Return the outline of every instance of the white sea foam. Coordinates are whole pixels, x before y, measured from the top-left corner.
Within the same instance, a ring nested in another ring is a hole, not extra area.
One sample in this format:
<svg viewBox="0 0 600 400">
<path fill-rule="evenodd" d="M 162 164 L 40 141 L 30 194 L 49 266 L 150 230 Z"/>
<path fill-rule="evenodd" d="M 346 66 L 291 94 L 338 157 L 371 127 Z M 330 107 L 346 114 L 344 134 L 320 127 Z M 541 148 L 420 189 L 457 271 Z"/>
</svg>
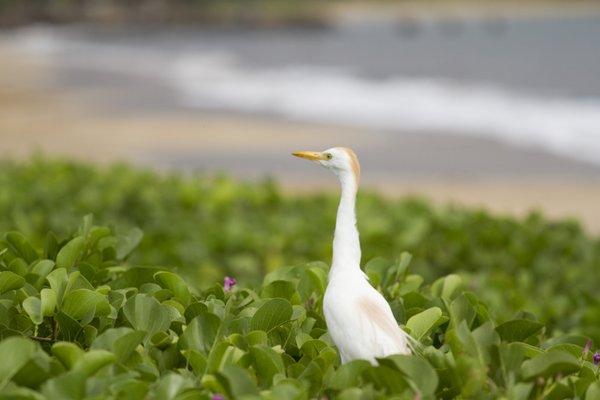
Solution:
<svg viewBox="0 0 600 400">
<path fill-rule="evenodd" d="M 367 79 L 349 69 L 316 67 L 312 65 L 270 68 L 249 67 L 230 53 L 181 52 L 167 57 L 158 49 L 146 48 L 142 50 L 130 46 L 94 43 L 50 30 L 25 30 L 10 40 L 22 49 L 51 57 L 78 67 L 140 75 L 171 84 L 180 94 L 182 103 L 186 107 L 275 114 L 294 120 L 343 124 L 376 130 L 408 131 L 433 131 L 441 133 L 485 136 L 520 146 L 534 146 L 561 155 L 600 164 L 600 98 L 587 99 L 543 97 L 476 82 L 467 84 L 432 78 L 394 77 L 383 80 Z"/>
<path fill-rule="evenodd" d="M 524 146 L 537 146 L 555 153 L 600 164 L 600 99 L 545 98 L 506 90 L 498 87 L 478 84 L 465 85 L 438 79 L 421 79 L 397 77 L 378 81 L 366 79 L 345 69 L 321 68 L 309 66 L 255 70 L 246 68 L 229 55 L 184 56 L 175 62 L 171 77 L 184 95 L 183 100 L 190 107 L 208 108 L 212 107 L 251 112 L 273 113 L 299 120 L 344 124 L 379 130 L 414 130 L 486 136 Z"/>
</svg>

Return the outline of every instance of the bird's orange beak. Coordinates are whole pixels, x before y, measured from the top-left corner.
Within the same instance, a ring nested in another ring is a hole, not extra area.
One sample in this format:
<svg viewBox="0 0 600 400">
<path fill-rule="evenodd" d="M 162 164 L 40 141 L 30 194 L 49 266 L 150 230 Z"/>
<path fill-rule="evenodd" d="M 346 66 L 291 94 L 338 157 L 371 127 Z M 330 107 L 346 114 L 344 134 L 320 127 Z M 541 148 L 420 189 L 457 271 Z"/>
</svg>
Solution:
<svg viewBox="0 0 600 400">
<path fill-rule="evenodd" d="M 309 160 L 313 161 L 326 160 L 326 158 L 325 154 L 321 152 L 307 151 L 296 151 L 298 152 L 293 152 L 292 155 Z"/>
</svg>

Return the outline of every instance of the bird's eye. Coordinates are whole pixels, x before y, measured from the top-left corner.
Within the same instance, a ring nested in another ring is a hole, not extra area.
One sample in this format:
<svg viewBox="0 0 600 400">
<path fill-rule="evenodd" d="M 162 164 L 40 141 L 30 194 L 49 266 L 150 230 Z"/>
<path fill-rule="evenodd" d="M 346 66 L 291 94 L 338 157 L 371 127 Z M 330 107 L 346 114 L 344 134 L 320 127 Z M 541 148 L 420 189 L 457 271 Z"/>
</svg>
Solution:
<svg viewBox="0 0 600 400">
<path fill-rule="evenodd" d="M 327 152 L 326 157 L 329 161 L 330 160 L 332 159 L 332 154 L 328 153 Z"/>
</svg>

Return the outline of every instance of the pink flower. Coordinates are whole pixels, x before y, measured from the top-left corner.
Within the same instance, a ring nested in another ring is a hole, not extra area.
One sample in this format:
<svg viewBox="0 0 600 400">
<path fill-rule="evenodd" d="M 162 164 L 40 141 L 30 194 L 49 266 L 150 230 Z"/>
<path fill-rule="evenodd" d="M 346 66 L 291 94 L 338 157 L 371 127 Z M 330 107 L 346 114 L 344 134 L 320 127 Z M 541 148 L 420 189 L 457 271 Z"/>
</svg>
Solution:
<svg viewBox="0 0 600 400">
<path fill-rule="evenodd" d="M 592 340 L 590 339 L 588 339 L 583 349 L 583 356 L 586 356 L 589 352 L 591 348 L 592 344 Z"/>
<path fill-rule="evenodd" d="M 235 279 L 231 277 L 227 276 L 224 279 L 223 288 L 224 286 L 224 291 L 228 292 L 232 290 L 233 288 L 237 283 Z"/>
<path fill-rule="evenodd" d="M 211 400 L 225 400 L 225 397 L 223 395 L 219 394 L 214 394 L 213 396 L 212 394 Z"/>
</svg>

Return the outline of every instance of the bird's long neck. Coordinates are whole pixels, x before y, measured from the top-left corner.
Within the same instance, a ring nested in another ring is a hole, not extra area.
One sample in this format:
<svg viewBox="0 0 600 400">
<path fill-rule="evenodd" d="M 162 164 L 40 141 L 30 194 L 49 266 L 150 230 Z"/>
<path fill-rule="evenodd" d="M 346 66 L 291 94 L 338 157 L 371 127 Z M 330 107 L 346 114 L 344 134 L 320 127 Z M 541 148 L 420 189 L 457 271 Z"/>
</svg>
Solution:
<svg viewBox="0 0 600 400">
<path fill-rule="evenodd" d="M 341 194 L 340 201 L 337 213 L 336 224 L 333 243 L 333 249 L 332 266 L 329 274 L 330 278 L 339 273 L 347 274 L 352 272 L 362 274 L 360 267 L 361 253 L 359 235 L 356 224 L 356 217 L 355 206 L 358 187 L 357 179 L 352 172 L 340 172 Z"/>
</svg>

